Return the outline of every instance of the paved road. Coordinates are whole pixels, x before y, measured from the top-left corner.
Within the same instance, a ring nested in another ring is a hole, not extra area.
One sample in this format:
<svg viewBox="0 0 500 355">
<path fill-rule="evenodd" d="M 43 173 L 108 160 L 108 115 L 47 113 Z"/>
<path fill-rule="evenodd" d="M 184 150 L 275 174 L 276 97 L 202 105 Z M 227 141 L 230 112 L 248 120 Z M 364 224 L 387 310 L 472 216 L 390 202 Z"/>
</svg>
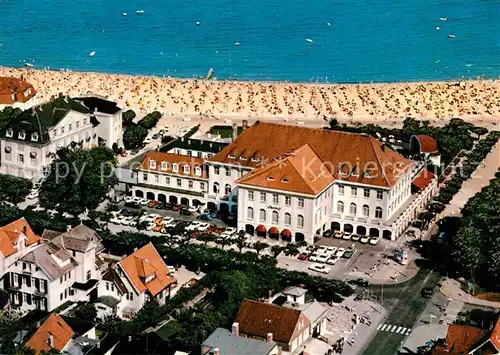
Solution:
<svg viewBox="0 0 500 355">
<path fill-rule="evenodd" d="M 414 278 L 408 282 L 397 285 L 373 286 L 366 288 L 359 288 L 355 291 L 361 295 L 370 293 L 370 297 L 378 299 L 389 312 L 387 318 L 379 325 L 378 330 L 371 342 L 364 350 L 363 354 L 370 355 L 374 354 L 381 355 L 392 355 L 396 353 L 428 304 L 430 300 L 421 297 L 421 292 L 422 288 L 435 286 L 439 281 L 440 277 L 438 273 L 428 269 L 421 269 Z"/>
</svg>

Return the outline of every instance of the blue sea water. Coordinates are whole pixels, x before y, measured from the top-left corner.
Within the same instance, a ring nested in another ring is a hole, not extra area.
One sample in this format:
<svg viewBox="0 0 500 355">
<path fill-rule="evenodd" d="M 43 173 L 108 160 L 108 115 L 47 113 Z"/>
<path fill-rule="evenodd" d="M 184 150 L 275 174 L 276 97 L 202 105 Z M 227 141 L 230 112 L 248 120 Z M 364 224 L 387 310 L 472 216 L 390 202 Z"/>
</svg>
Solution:
<svg viewBox="0 0 500 355">
<path fill-rule="evenodd" d="M 214 76 L 219 79 L 234 78 L 238 79 L 340 82 L 381 82 L 435 80 L 482 77 L 495 78 L 500 77 L 500 0 L 204 0 L 43 0 L 0 0 L 0 66 L 22 66 L 24 60 L 33 62 L 35 68 L 68 69 L 76 71 L 93 71 L 117 73 L 165 75 L 180 77 L 205 76 L 210 68 L 214 68 Z M 135 14 L 138 9 L 144 10 L 143 14 Z M 88 55 L 95 50 L 95 56 Z"/>
</svg>

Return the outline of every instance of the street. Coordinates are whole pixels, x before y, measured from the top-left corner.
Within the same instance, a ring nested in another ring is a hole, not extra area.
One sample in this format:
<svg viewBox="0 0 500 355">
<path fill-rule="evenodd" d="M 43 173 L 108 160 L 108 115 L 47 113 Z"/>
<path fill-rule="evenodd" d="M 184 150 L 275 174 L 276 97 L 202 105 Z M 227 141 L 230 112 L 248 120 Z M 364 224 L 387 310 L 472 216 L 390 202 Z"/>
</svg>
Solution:
<svg viewBox="0 0 500 355">
<path fill-rule="evenodd" d="M 364 350 L 363 354 L 370 355 L 376 354 L 379 355 L 394 355 L 398 350 L 428 304 L 431 300 L 421 297 L 421 290 L 425 287 L 435 287 L 441 278 L 438 273 L 432 270 L 426 269 L 421 269 L 414 278 L 407 282 L 401 284 L 374 286 L 356 289 L 356 293 L 361 296 L 369 294 L 372 297 L 377 299 L 388 311 L 388 316 L 377 328 L 377 332 L 370 343 Z"/>
</svg>

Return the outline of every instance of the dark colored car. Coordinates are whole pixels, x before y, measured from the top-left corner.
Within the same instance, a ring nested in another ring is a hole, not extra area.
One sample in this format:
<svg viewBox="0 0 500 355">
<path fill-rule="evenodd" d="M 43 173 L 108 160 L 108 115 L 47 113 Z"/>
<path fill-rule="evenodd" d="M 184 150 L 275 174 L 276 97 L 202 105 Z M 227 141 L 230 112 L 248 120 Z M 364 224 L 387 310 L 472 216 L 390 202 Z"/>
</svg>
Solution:
<svg viewBox="0 0 500 355">
<path fill-rule="evenodd" d="M 304 253 L 299 254 L 298 259 L 301 260 L 307 260 L 309 256 L 309 254 L 307 253 L 302 252 Z"/>
<path fill-rule="evenodd" d="M 153 135 L 152 138 L 155 139 L 159 138 L 160 135 L 157 133 Z"/>
<path fill-rule="evenodd" d="M 351 280 L 347 281 L 348 284 L 354 285 L 363 286 L 365 287 L 369 285 L 369 282 L 366 280 L 361 278 L 357 278 L 359 279 Z"/>
<path fill-rule="evenodd" d="M 324 238 L 325 237 L 332 237 L 333 235 L 333 231 L 331 229 L 329 229 L 327 230 L 323 233 Z"/>
<path fill-rule="evenodd" d="M 154 208 L 157 209 L 165 209 L 165 203 L 163 202 L 158 203 Z"/>
<path fill-rule="evenodd" d="M 186 208 L 181 208 L 179 212 L 182 215 L 184 215 L 191 216 L 192 214 L 193 213 Z"/>
<path fill-rule="evenodd" d="M 213 219 L 211 215 L 207 213 L 203 213 L 205 214 L 200 214 L 197 218 L 200 220 L 207 221 L 211 221 Z"/>
<path fill-rule="evenodd" d="M 433 293 L 433 288 L 431 287 L 426 287 L 422 289 L 421 293 L 422 297 L 427 298 L 428 298 L 432 297 Z"/>
</svg>

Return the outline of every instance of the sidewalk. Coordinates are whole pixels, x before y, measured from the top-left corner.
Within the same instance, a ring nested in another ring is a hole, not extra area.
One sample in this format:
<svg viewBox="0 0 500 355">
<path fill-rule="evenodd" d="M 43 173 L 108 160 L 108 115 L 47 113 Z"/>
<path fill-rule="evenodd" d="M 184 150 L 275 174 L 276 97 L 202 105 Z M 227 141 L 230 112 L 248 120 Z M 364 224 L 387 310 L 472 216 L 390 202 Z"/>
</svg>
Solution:
<svg viewBox="0 0 500 355">
<path fill-rule="evenodd" d="M 500 302 L 494 302 L 480 299 L 476 298 L 468 293 L 461 289 L 459 281 L 452 279 L 448 279 L 443 282 L 440 290 L 443 295 L 454 300 L 463 302 L 469 304 L 488 307 L 496 308 L 500 308 Z"/>
</svg>

